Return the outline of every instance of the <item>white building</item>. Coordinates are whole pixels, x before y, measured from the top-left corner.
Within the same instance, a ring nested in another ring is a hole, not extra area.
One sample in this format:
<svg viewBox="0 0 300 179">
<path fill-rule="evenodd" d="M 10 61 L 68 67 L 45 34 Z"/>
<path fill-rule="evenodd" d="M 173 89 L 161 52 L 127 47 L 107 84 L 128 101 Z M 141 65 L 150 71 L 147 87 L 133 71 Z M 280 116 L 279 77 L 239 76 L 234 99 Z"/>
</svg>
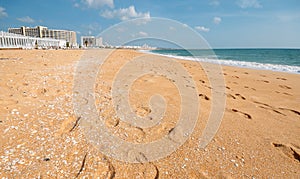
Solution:
<svg viewBox="0 0 300 179">
<path fill-rule="evenodd" d="M 81 46 L 84 47 L 102 47 L 103 45 L 102 37 L 86 36 L 81 36 Z"/>
<path fill-rule="evenodd" d="M 0 48 L 20 48 L 24 49 L 43 48 L 63 48 L 66 46 L 66 42 L 65 40 L 61 40 L 46 38 L 42 38 L 32 37 L 21 35 L 10 33 L 0 31 Z"/>
<path fill-rule="evenodd" d="M 23 27 L 17 28 L 9 28 L 8 31 L 10 33 L 18 34 L 22 35 L 27 36 L 42 38 L 51 38 L 59 40 L 64 40 L 69 43 L 69 45 L 70 47 L 75 46 L 73 47 L 77 46 L 77 43 L 76 32 L 74 31 L 65 30 L 49 29 L 48 28 L 43 26 L 29 27 L 21 26 Z"/>
</svg>

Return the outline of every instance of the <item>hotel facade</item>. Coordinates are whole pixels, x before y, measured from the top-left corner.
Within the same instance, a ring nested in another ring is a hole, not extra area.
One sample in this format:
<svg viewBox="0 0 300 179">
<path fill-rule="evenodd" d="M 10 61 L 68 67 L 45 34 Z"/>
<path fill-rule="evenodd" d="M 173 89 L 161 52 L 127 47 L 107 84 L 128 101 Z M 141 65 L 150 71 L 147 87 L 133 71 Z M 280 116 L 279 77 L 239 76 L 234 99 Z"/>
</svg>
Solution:
<svg viewBox="0 0 300 179">
<path fill-rule="evenodd" d="M 60 40 L 65 40 L 69 45 L 70 47 L 74 46 L 73 47 L 77 46 L 77 43 L 76 32 L 74 31 L 63 30 L 49 29 L 46 27 L 42 26 L 32 27 L 27 27 L 23 26 L 19 28 L 9 28 L 8 31 L 10 33 L 18 34 L 26 36 L 41 38 L 50 38 Z"/>
<path fill-rule="evenodd" d="M 64 48 L 66 44 L 66 42 L 65 40 L 61 40 L 49 38 L 42 38 L 26 36 L 12 33 L 4 32 L 0 31 L 0 49 L 6 49 L 13 48 L 24 49 L 43 48 L 41 49 L 58 48 Z"/>
</svg>

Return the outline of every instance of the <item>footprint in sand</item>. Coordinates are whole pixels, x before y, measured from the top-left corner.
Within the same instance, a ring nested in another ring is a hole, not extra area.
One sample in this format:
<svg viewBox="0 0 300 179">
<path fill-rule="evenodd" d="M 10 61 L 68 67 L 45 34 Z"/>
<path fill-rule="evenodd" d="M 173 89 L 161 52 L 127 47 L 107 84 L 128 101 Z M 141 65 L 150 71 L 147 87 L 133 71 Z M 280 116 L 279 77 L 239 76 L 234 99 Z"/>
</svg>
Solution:
<svg viewBox="0 0 300 179">
<path fill-rule="evenodd" d="M 276 108 L 265 103 L 260 102 L 256 101 L 253 102 L 260 105 L 258 107 L 268 110 L 270 110 L 278 114 L 280 114 L 284 116 L 287 116 L 285 114 L 277 110 Z"/>
<path fill-rule="evenodd" d="M 188 88 L 196 89 L 195 88 L 195 87 L 188 85 L 184 85 Z"/>
<path fill-rule="evenodd" d="M 280 114 L 284 116 L 286 116 L 286 115 L 275 109 L 271 107 L 259 106 L 260 108 L 268 110 L 271 110 L 276 113 Z"/>
<path fill-rule="evenodd" d="M 209 89 L 212 89 L 212 87 L 207 85 L 205 85 L 203 86 Z"/>
<path fill-rule="evenodd" d="M 290 145 L 291 146 L 278 143 L 272 143 L 274 147 L 279 149 L 284 154 L 288 157 L 297 161 L 300 162 L 300 153 L 299 148 L 296 147 L 298 146 Z"/>
<path fill-rule="evenodd" d="M 269 81 L 265 80 L 259 80 L 265 83 L 269 83 Z"/>
<path fill-rule="evenodd" d="M 284 92 L 281 94 L 289 96 L 293 96 L 294 95 Z M 278 94 L 280 94 L 282 93 L 278 91 L 274 91 Z"/>
<path fill-rule="evenodd" d="M 235 96 L 230 94 L 227 94 L 228 97 L 232 98 L 232 99 L 236 99 L 236 97 L 238 97 L 241 98 L 242 100 L 246 100 L 246 98 L 243 96 L 239 94 L 235 94 Z M 236 96 L 236 97 L 235 97 Z"/>
<path fill-rule="evenodd" d="M 244 100 L 246 100 L 246 98 L 240 94 L 236 93 L 238 94 L 235 94 L 235 96 L 239 97 Z"/>
<path fill-rule="evenodd" d="M 246 118 L 248 119 L 252 119 L 251 115 L 248 114 L 244 112 L 242 112 L 236 109 L 231 109 L 233 112 L 241 114 Z"/>
<path fill-rule="evenodd" d="M 279 77 L 275 78 L 277 79 L 282 80 L 284 81 L 287 80 L 287 79 Z"/>
<path fill-rule="evenodd" d="M 227 96 L 233 99 L 236 99 L 236 97 L 230 94 L 227 94 Z"/>
<path fill-rule="evenodd" d="M 300 112 L 296 110 L 282 107 L 278 107 L 278 108 L 268 105 L 268 104 L 256 101 L 253 101 L 254 103 L 259 104 L 262 106 L 258 106 L 258 107 L 270 110 L 272 110 L 272 111 L 282 115 L 286 116 L 286 115 L 279 111 L 278 110 L 288 111 L 293 113 L 299 116 L 300 116 Z"/>
<path fill-rule="evenodd" d="M 300 116 L 300 112 L 296 110 L 292 109 L 285 108 L 279 107 L 278 109 L 282 110 L 286 110 L 294 113 Z"/>
<path fill-rule="evenodd" d="M 199 98 L 200 97 L 206 100 L 209 100 L 209 97 L 203 94 L 199 94 Z"/>
<path fill-rule="evenodd" d="M 285 92 L 282 94 L 289 96 L 294 96 L 290 94 Z"/>
<path fill-rule="evenodd" d="M 199 80 L 200 82 L 204 84 L 206 82 L 203 80 Z"/>
<path fill-rule="evenodd" d="M 284 85 L 280 85 L 278 86 L 284 89 L 293 89 L 291 87 Z"/>
</svg>

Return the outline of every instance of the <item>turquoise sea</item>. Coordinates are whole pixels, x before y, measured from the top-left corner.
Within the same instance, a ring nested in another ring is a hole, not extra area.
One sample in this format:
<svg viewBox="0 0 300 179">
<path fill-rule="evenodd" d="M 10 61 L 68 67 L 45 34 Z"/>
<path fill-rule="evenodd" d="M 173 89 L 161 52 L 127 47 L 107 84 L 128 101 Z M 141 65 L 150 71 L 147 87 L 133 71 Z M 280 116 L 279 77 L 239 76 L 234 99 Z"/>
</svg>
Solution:
<svg viewBox="0 0 300 179">
<path fill-rule="evenodd" d="M 300 74 L 300 49 L 224 49 L 204 50 L 200 50 L 168 49 L 159 49 L 155 50 L 151 50 L 150 53 L 153 53 L 177 58 L 187 60 L 216 63 L 224 65 L 235 66 L 249 68 L 268 70 L 287 72 Z"/>
</svg>

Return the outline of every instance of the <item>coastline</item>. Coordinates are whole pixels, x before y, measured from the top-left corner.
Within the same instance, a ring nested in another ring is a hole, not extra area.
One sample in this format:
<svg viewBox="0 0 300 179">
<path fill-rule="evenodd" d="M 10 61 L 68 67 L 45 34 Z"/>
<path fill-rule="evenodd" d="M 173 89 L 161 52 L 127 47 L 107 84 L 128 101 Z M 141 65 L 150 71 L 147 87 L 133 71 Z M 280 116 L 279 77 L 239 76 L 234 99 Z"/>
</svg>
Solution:
<svg viewBox="0 0 300 179">
<path fill-rule="evenodd" d="M 199 94 L 200 114 L 198 121 L 193 133 L 186 143 L 168 157 L 154 162 L 143 164 L 129 164 L 115 160 L 102 154 L 91 144 L 87 141 L 80 127 L 76 126 L 77 117 L 73 111 L 72 94 L 74 80 L 73 76 L 78 61 L 84 54 L 85 50 L 0 50 L 0 57 L 8 60 L 0 60 L 1 89 L 0 96 L 0 129 L 2 150 L 0 150 L 0 176 L 7 177 L 79 177 L 90 176 L 125 178 L 141 177 L 148 178 L 184 178 L 188 176 L 192 178 L 209 178 L 213 177 L 228 178 L 239 178 L 244 177 L 267 178 L 299 177 L 300 173 L 299 157 L 300 153 L 300 110 L 299 106 L 300 96 L 299 74 L 242 68 L 222 65 L 226 88 L 226 106 L 224 116 L 220 127 L 215 137 L 205 149 L 199 149 L 198 142 L 209 116 L 212 98 L 210 82 L 200 64 L 195 61 L 177 60 L 189 73 L 194 81 Z M 134 142 L 147 142 L 155 140 L 168 132 L 172 128 L 179 113 L 180 98 L 176 87 L 169 81 L 161 77 L 145 76 L 134 83 L 130 95 L 130 101 L 135 111 L 141 115 L 149 114 L 148 99 L 153 93 L 164 94 L 170 107 L 166 112 L 166 120 L 162 127 L 147 130 L 143 130 L 127 125 L 119 120 L 113 119 L 113 113 L 110 105 L 104 105 L 111 103 L 110 89 L 115 75 L 121 67 L 131 60 L 147 54 L 131 50 L 96 50 L 94 55 L 99 55 L 101 51 L 113 52 L 102 67 L 95 90 L 106 95 L 95 95 L 97 106 L 107 118 L 106 126 L 122 139 Z M 148 58 L 163 58 L 158 55 L 152 55 Z"/>
<path fill-rule="evenodd" d="M 258 48 L 260 49 L 254 49 L 256 48 L 250 49 L 246 49 L 240 48 L 242 49 L 211 49 L 211 50 L 210 54 L 214 56 L 213 58 L 209 57 L 202 56 L 204 57 L 199 57 L 191 51 L 197 51 L 197 49 L 188 49 L 186 50 L 192 54 L 192 55 L 183 56 L 171 54 L 167 54 L 154 52 L 151 50 L 139 50 L 142 52 L 150 54 L 154 54 L 177 59 L 184 60 L 192 61 L 205 62 L 222 65 L 225 66 L 231 66 L 241 68 L 254 69 L 261 70 L 265 70 L 290 73 L 299 74 L 300 74 L 300 66 L 272 63 L 266 63 L 268 62 L 261 63 L 263 62 L 249 61 L 238 60 L 228 59 L 222 59 L 222 57 L 218 57 L 215 50 L 237 51 L 237 50 L 241 51 L 250 50 L 256 51 L 254 50 L 300 50 L 298 49 L 267 49 L 269 48 L 264 49 Z M 170 51 L 179 50 L 181 49 L 157 49 L 160 50 L 166 50 Z"/>
</svg>

